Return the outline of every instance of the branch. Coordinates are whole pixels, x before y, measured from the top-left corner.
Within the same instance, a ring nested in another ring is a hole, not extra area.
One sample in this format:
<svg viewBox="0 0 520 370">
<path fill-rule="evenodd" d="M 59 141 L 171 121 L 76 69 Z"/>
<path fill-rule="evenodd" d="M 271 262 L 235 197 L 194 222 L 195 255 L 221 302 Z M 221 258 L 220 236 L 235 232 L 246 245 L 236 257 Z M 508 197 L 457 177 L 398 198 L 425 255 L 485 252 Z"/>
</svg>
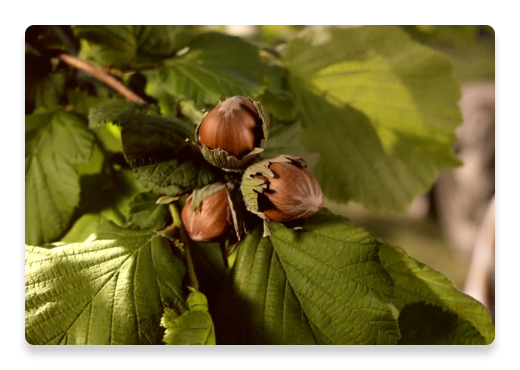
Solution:
<svg viewBox="0 0 520 370">
<path fill-rule="evenodd" d="M 106 84 L 115 90 L 127 99 L 127 100 L 143 104 L 146 102 L 129 89 L 123 84 L 119 81 L 105 72 L 104 70 L 100 68 L 90 64 L 76 57 L 66 53 L 58 54 L 58 58 L 67 64 L 71 66 L 81 70 L 91 75 L 102 82 Z"/>
</svg>

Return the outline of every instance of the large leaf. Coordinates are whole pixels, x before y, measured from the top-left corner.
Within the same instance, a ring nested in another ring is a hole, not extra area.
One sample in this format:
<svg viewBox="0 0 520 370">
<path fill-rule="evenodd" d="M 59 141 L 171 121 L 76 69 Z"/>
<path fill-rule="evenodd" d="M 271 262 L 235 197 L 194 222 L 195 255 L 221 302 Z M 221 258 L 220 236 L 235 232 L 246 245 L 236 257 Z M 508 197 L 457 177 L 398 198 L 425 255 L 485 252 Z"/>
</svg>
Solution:
<svg viewBox="0 0 520 370">
<path fill-rule="evenodd" d="M 25 243 L 38 244 L 54 241 L 60 237 L 69 226 L 73 212 L 80 199 L 80 186 L 79 177 L 76 171 L 75 164 L 88 162 L 94 146 L 94 138 L 83 118 L 70 112 L 58 111 L 26 116 L 25 125 L 25 235 Z"/>
<path fill-rule="evenodd" d="M 393 286 L 390 278 L 379 263 L 377 256 L 379 243 L 368 235 L 364 230 L 357 228 L 344 218 L 323 211 L 307 219 L 303 231 L 294 231 L 276 223 L 270 223 L 272 235 L 267 238 L 262 238 L 262 228 L 258 227 L 249 234 L 241 244 L 228 287 L 222 298 L 221 317 L 216 321 L 219 343 L 274 344 L 395 344 L 399 337 L 396 318 L 392 310 Z"/>
<path fill-rule="evenodd" d="M 314 170 L 325 193 L 330 199 L 343 202 L 353 200 L 375 210 L 403 210 L 416 195 L 427 190 L 435 179 L 440 168 L 457 165 L 459 161 L 452 155 L 452 147 L 456 139 L 454 129 L 462 121 L 457 102 L 460 97 L 460 88 L 452 76 L 450 61 L 439 53 L 417 44 L 397 27 L 369 26 L 362 27 L 335 29 L 311 32 L 293 40 L 288 44 L 286 58 L 290 72 L 289 81 L 298 106 L 306 123 L 305 144 L 321 153 L 320 161 Z"/>
<path fill-rule="evenodd" d="M 214 325 L 208 310 L 208 302 L 205 296 L 198 291 L 193 290 L 187 300 L 190 309 L 179 316 L 173 309 L 166 308 L 160 324 L 166 329 L 164 337 L 164 342 L 168 345 L 216 345 Z"/>
<path fill-rule="evenodd" d="M 124 67 L 131 64 L 138 66 L 143 63 L 150 63 L 165 57 L 173 55 L 176 49 L 181 46 L 178 41 L 177 26 L 143 25 L 144 26 L 136 25 L 76 25 L 78 26 L 71 26 L 76 36 L 88 42 L 88 53 L 86 53 L 102 66 L 109 67 Z M 82 51 L 85 56 L 85 50 Z"/>
<path fill-rule="evenodd" d="M 410 343 L 414 337 L 418 338 L 417 344 L 433 343 L 466 344 L 489 344 L 494 340 L 495 332 L 489 311 L 482 304 L 470 297 L 460 292 L 441 274 L 408 256 L 402 249 L 385 244 L 379 247 L 379 255 L 382 265 L 394 281 L 395 289 L 395 306 L 400 312 L 399 322 L 404 344 Z M 444 323 L 442 328 L 436 327 L 435 322 Z M 419 334 L 422 333 L 436 333 L 431 335 Z M 423 320 L 428 316 L 428 320 Z"/>
<path fill-rule="evenodd" d="M 172 254 L 167 241 L 151 232 L 133 231 L 107 224 L 92 241 L 79 244 L 49 245 L 42 247 L 26 246 L 25 268 L 26 312 L 25 325 L 27 341 L 32 344 L 161 344 L 164 332 L 159 325 L 165 307 L 172 307 L 181 312 L 186 309 L 180 285 L 185 272 L 183 263 Z"/>
<path fill-rule="evenodd" d="M 221 99 L 235 95 L 241 95 L 254 98 L 263 92 L 262 81 L 263 67 L 260 61 L 258 48 L 237 37 L 212 32 L 202 34 L 190 42 L 186 47 L 185 52 L 165 62 L 165 66 L 159 69 L 158 77 L 162 83 L 163 89 L 175 96 L 189 99 L 208 104 L 216 104 Z"/>
</svg>

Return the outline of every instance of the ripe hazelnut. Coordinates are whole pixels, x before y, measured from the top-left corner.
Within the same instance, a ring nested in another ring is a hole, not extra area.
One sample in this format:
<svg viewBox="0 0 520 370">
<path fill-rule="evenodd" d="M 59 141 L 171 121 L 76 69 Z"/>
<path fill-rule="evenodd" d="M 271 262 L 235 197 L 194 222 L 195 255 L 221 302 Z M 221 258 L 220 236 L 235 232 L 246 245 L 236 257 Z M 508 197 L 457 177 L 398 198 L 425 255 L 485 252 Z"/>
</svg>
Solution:
<svg viewBox="0 0 520 370">
<path fill-rule="evenodd" d="M 199 143 L 213 149 L 220 149 L 240 159 L 252 151 L 255 147 L 259 147 L 261 141 L 264 137 L 262 129 L 262 120 L 258 111 L 250 99 L 240 96 L 235 96 L 225 100 L 219 104 L 205 116 L 200 125 L 198 132 L 198 139 Z"/>
<path fill-rule="evenodd" d="M 191 209 L 192 199 L 189 199 L 185 204 L 181 213 L 181 218 L 187 232 L 192 240 L 202 242 L 211 242 L 224 240 L 228 238 L 233 231 L 233 224 L 228 197 L 225 189 L 222 189 L 204 199 L 200 204 L 200 208 L 197 212 Z"/>
<path fill-rule="evenodd" d="M 263 212 L 268 219 L 279 222 L 287 222 L 308 217 L 317 212 L 323 205 L 323 194 L 320 185 L 314 176 L 307 170 L 292 163 L 279 162 L 270 164 L 269 169 L 274 175 L 274 177 L 267 177 L 260 175 L 254 175 L 255 178 L 265 180 L 263 193 L 258 195 L 258 209 Z"/>
<path fill-rule="evenodd" d="M 196 129 L 196 140 L 204 157 L 209 163 L 226 171 L 240 172 L 250 164 L 255 161 L 264 149 L 269 133 L 270 126 L 269 115 L 261 103 L 241 96 L 236 96 L 227 99 L 219 104 L 205 116 Z"/>
</svg>

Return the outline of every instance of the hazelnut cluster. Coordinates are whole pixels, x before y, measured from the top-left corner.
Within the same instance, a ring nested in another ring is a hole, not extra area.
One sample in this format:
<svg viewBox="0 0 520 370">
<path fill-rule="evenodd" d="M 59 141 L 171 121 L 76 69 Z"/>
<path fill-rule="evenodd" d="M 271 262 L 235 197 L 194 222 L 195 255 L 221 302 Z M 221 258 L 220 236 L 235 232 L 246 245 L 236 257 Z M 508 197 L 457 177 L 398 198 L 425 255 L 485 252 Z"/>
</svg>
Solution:
<svg viewBox="0 0 520 370">
<path fill-rule="evenodd" d="M 221 102 L 203 118 L 196 130 L 196 141 L 205 159 L 210 163 L 228 172 L 230 180 L 209 185 L 201 189 L 194 190 L 185 203 L 181 216 L 187 232 L 193 240 L 203 242 L 223 241 L 233 237 L 239 240 L 246 231 L 246 210 L 264 219 L 264 236 L 269 235 L 269 220 L 287 224 L 310 216 L 318 211 L 323 205 L 323 193 L 317 180 L 306 168 L 306 162 L 301 158 L 288 155 L 282 155 L 269 159 L 257 160 L 264 149 L 269 133 L 270 126 L 268 113 L 259 102 L 240 96 L 234 96 Z"/>
</svg>

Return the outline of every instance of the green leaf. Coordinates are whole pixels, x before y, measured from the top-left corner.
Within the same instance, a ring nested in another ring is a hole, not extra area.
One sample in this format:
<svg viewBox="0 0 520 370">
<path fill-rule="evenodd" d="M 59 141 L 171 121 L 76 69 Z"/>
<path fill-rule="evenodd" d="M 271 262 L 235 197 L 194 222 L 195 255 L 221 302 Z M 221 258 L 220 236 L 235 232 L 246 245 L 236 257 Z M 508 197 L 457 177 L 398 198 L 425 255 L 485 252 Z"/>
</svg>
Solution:
<svg viewBox="0 0 520 370">
<path fill-rule="evenodd" d="M 407 330 L 428 330 L 421 327 L 424 323 L 419 320 L 427 314 L 418 312 L 406 307 L 415 303 L 420 302 L 438 307 L 446 313 L 440 313 L 439 309 L 426 306 L 411 306 L 417 308 L 424 308 L 425 312 L 436 311 L 436 317 L 452 315 L 453 319 L 447 320 L 443 334 L 451 344 L 488 344 L 494 341 L 495 330 L 488 310 L 476 300 L 458 291 L 444 276 L 410 257 L 400 248 L 384 244 L 379 247 L 379 255 L 382 265 L 394 281 L 395 289 L 395 307 L 401 311 L 400 322 L 407 324 L 401 327 L 404 342 L 410 341 L 411 335 Z M 431 337 L 432 343 L 437 337 Z"/>
<path fill-rule="evenodd" d="M 193 125 L 173 117 L 160 116 L 152 113 L 146 114 L 147 108 L 143 106 L 137 106 L 130 102 L 120 100 L 107 103 L 92 109 L 89 116 L 91 127 L 96 127 L 109 121 L 122 126 L 121 136 L 126 160 L 134 170 L 137 177 L 148 189 L 159 195 L 179 196 L 195 188 L 200 188 L 218 179 L 223 174 L 217 168 L 210 165 L 204 160 L 199 150 L 188 140 L 193 138 L 195 129 Z"/>
<path fill-rule="evenodd" d="M 87 124 L 82 117 L 70 112 L 57 111 L 26 116 L 25 125 L 25 242 L 32 244 L 39 244 L 57 240 L 66 230 L 69 226 L 73 212 L 80 200 L 80 186 L 79 177 L 74 166 L 79 163 L 87 163 L 91 156 L 94 145 L 94 136 L 87 128 Z"/>
<path fill-rule="evenodd" d="M 401 311 L 398 322 L 401 334 L 398 344 L 403 345 L 451 345 L 455 344 L 468 345 L 479 345 L 486 344 L 484 339 L 478 331 L 472 324 L 467 321 L 461 319 L 456 315 L 450 312 L 444 311 L 440 306 L 429 305 L 422 302 L 417 302 L 405 306 Z"/>
<path fill-rule="evenodd" d="M 290 42 L 287 47 L 286 58 L 290 74 L 289 79 L 292 91 L 306 126 L 304 141 L 309 147 L 321 153 L 320 161 L 314 171 L 327 197 L 342 202 L 354 200 L 373 210 L 404 210 L 416 195 L 427 190 L 435 180 L 440 168 L 454 166 L 460 162 L 452 154 L 452 147 L 456 139 L 454 128 L 462 121 L 457 103 L 460 97 L 460 89 L 452 74 L 451 62 L 439 53 L 418 44 L 397 27 L 368 26 L 341 29 L 334 28 L 309 33 Z"/>
<path fill-rule="evenodd" d="M 181 125 L 179 120 L 173 121 L 164 117 L 156 116 L 155 117 L 140 115 L 137 119 L 124 126 L 122 132 L 123 149 L 127 161 L 133 169 L 138 179 L 150 190 L 159 195 L 166 195 L 175 196 L 183 194 L 195 188 L 200 188 L 217 180 L 221 173 L 217 168 L 208 164 L 194 145 L 185 141 L 193 135 L 194 127 L 188 124 Z"/>
<path fill-rule="evenodd" d="M 214 325 L 208 310 L 208 302 L 204 294 L 193 290 L 188 299 L 189 311 L 184 312 L 182 315 L 179 315 L 173 310 L 166 308 L 160 324 L 166 329 L 164 337 L 164 342 L 168 345 L 216 345 Z"/>
<path fill-rule="evenodd" d="M 164 336 L 159 324 L 165 307 L 173 307 L 182 312 L 185 308 L 181 287 L 181 281 L 185 272 L 183 263 L 171 253 L 169 245 L 165 239 L 151 232 L 133 231 L 108 224 L 98 232 L 95 240 L 79 244 L 46 245 L 42 247 L 26 246 L 25 269 L 26 313 L 25 322 L 26 340 L 32 344 L 160 344 Z"/>
<path fill-rule="evenodd" d="M 178 112 L 179 99 L 172 95 L 167 92 L 165 87 L 159 77 L 158 71 L 154 70 L 147 70 L 142 72 L 145 77 L 147 81 L 145 89 L 145 93 L 153 98 L 157 99 L 161 114 L 166 115 L 171 115 L 176 116 Z"/>
<path fill-rule="evenodd" d="M 282 92 L 274 93 L 267 89 L 258 99 L 263 105 L 269 113 L 277 119 L 284 121 L 291 121 L 295 119 L 297 112 L 296 107 L 293 101 L 291 96 L 286 92 Z M 272 118 L 271 122 L 274 120 Z"/>
<path fill-rule="evenodd" d="M 109 220 L 120 226 L 126 226 L 127 222 L 127 215 L 130 211 L 130 202 L 132 197 L 146 190 L 138 181 L 130 170 L 122 169 L 110 175 L 104 174 L 99 174 L 82 176 L 80 180 L 81 185 L 80 204 L 75 213 L 78 218 L 72 227 L 60 241 L 69 243 L 74 242 L 83 242 L 92 234 L 97 230 L 99 224 L 105 220 Z"/>
<path fill-rule="evenodd" d="M 180 26 L 172 25 L 134 25 L 134 34 L 136 38 L 137 46 L 137 55 L 136 66 L 145 63 L 151 63 L 162 60 L 164 57 L 171 56 L 189 40 L 193 36 L 178 32 Z"/>
<path fill-rule="evenodd" d="M 208 104 L 217 104 L 220 100 L 233 95 L 241 95 L 254 98 L 263 92 L 262 81 L 263 66 L 260 60 L 258 48 L 239 38 L 209 31 L 198 36 L 187 45 L 184 53 L 180 52 L 176 57 L 166 61 L 165 66 L 159 69 L 158 76 L 162 84 L 163 89 L 175 97 L 185 98 Z"/>
<path fill-rule="evenodd" d="M 65 82 L 66 78 L 64 72 L 56 72 L 50 74 L 46 76 L 39 82 L 34 86 L 35 102 L 36 107 L 55 108 L 60 104 L 60 100 L 64 92 L 65 86 Z"/>
<path fill-rule="evenodd" d="M 205 294 L 209 301 L 210 311 L 212 312 L 217 308 L 216 305 L 218 298 L 218 296 L 225 282 L 230 270 L 225 268 L 225 267 L 219 243 L 199 243 L 192 241 L 190 243 L 190 250 L 199 285 L 199 290 Z"/>
<path fill-rule="evenodd" d="M 157 230 L 165 227 L 165 219 L 169 213 L 168 212 L 168 206 L 163 204 L 156 204 L 158 196 L 154 195 L 149 192 L 143 192 L 134 196 L 130 202 L 130 212 L 128 221 L 130 227 L 135 227 L 140 229 Z"/>
<path fill-rule="evenodd" d="M 222 306 L 218 309 L 222 314 L 215 323 L 220 344 L 395 344 L 399 337 L 397 322 L 392 309 L 393 288 L 391 280 L 378 261 L 377 254 L 379 243 L 363 230 L 352 225 L 347 219 L 323 211 L 307 219 L 303 231 L 294 231 L 274 222 L 270 224 L 272 235 L 262 239 L 262 227 L 256 227 L 241 244 L 231 277 L 230 283 L 222 297 Z"/>
<path fill-rule="evenodd" d="M 97 128 L 108 123 L 111 123 L 122 126 L 134 118 L 136 114 L 140 113 L 146 110 L 148 106 L 135 102 L 128 101 L 121 99 L 113 99 L 109 101 L 92 107 L 89 112 L 89 127 L 92 129 Z"/>
<path fill-rule="evenodd" d="M 306 160 L 309 168 L 311 169 L 317 164 L 319 157 L 319 153 L 311 151 L 302 144 L 302 130 L 301 123 L 298 121 L 291 123 L 282 123 L 278 121 L 272 121 L 271 131 L 264 151 L 261 156 L 265 159 L 275 157 L 283 154 L 301 157 Z"/>
<path fill-rule="evenodd" d="M 108 95 L 104 95 L 99 92 L 99 96 L 91 95 L 87 91 L 77 89 L 73 90 L 67 90 L 67 96 L 69 104 L 73 106 L 75 112 L 84 115 L 88 115 L 90 109 L 100 104 L 105 103 L 111 99 Z"/>
<path fill-rule="evenodd" d="M 78 25 L 72 26 L 75 36 L 81 39 L 87 40 L 93 57 L 101 66 L 108 67 L 122 67 L 128 65 L 134 57 L 137 50 L 137 42 L 134 33 L 133 25 L 98 25 L 94 26 L 86 25 Z"/>
</svg>

